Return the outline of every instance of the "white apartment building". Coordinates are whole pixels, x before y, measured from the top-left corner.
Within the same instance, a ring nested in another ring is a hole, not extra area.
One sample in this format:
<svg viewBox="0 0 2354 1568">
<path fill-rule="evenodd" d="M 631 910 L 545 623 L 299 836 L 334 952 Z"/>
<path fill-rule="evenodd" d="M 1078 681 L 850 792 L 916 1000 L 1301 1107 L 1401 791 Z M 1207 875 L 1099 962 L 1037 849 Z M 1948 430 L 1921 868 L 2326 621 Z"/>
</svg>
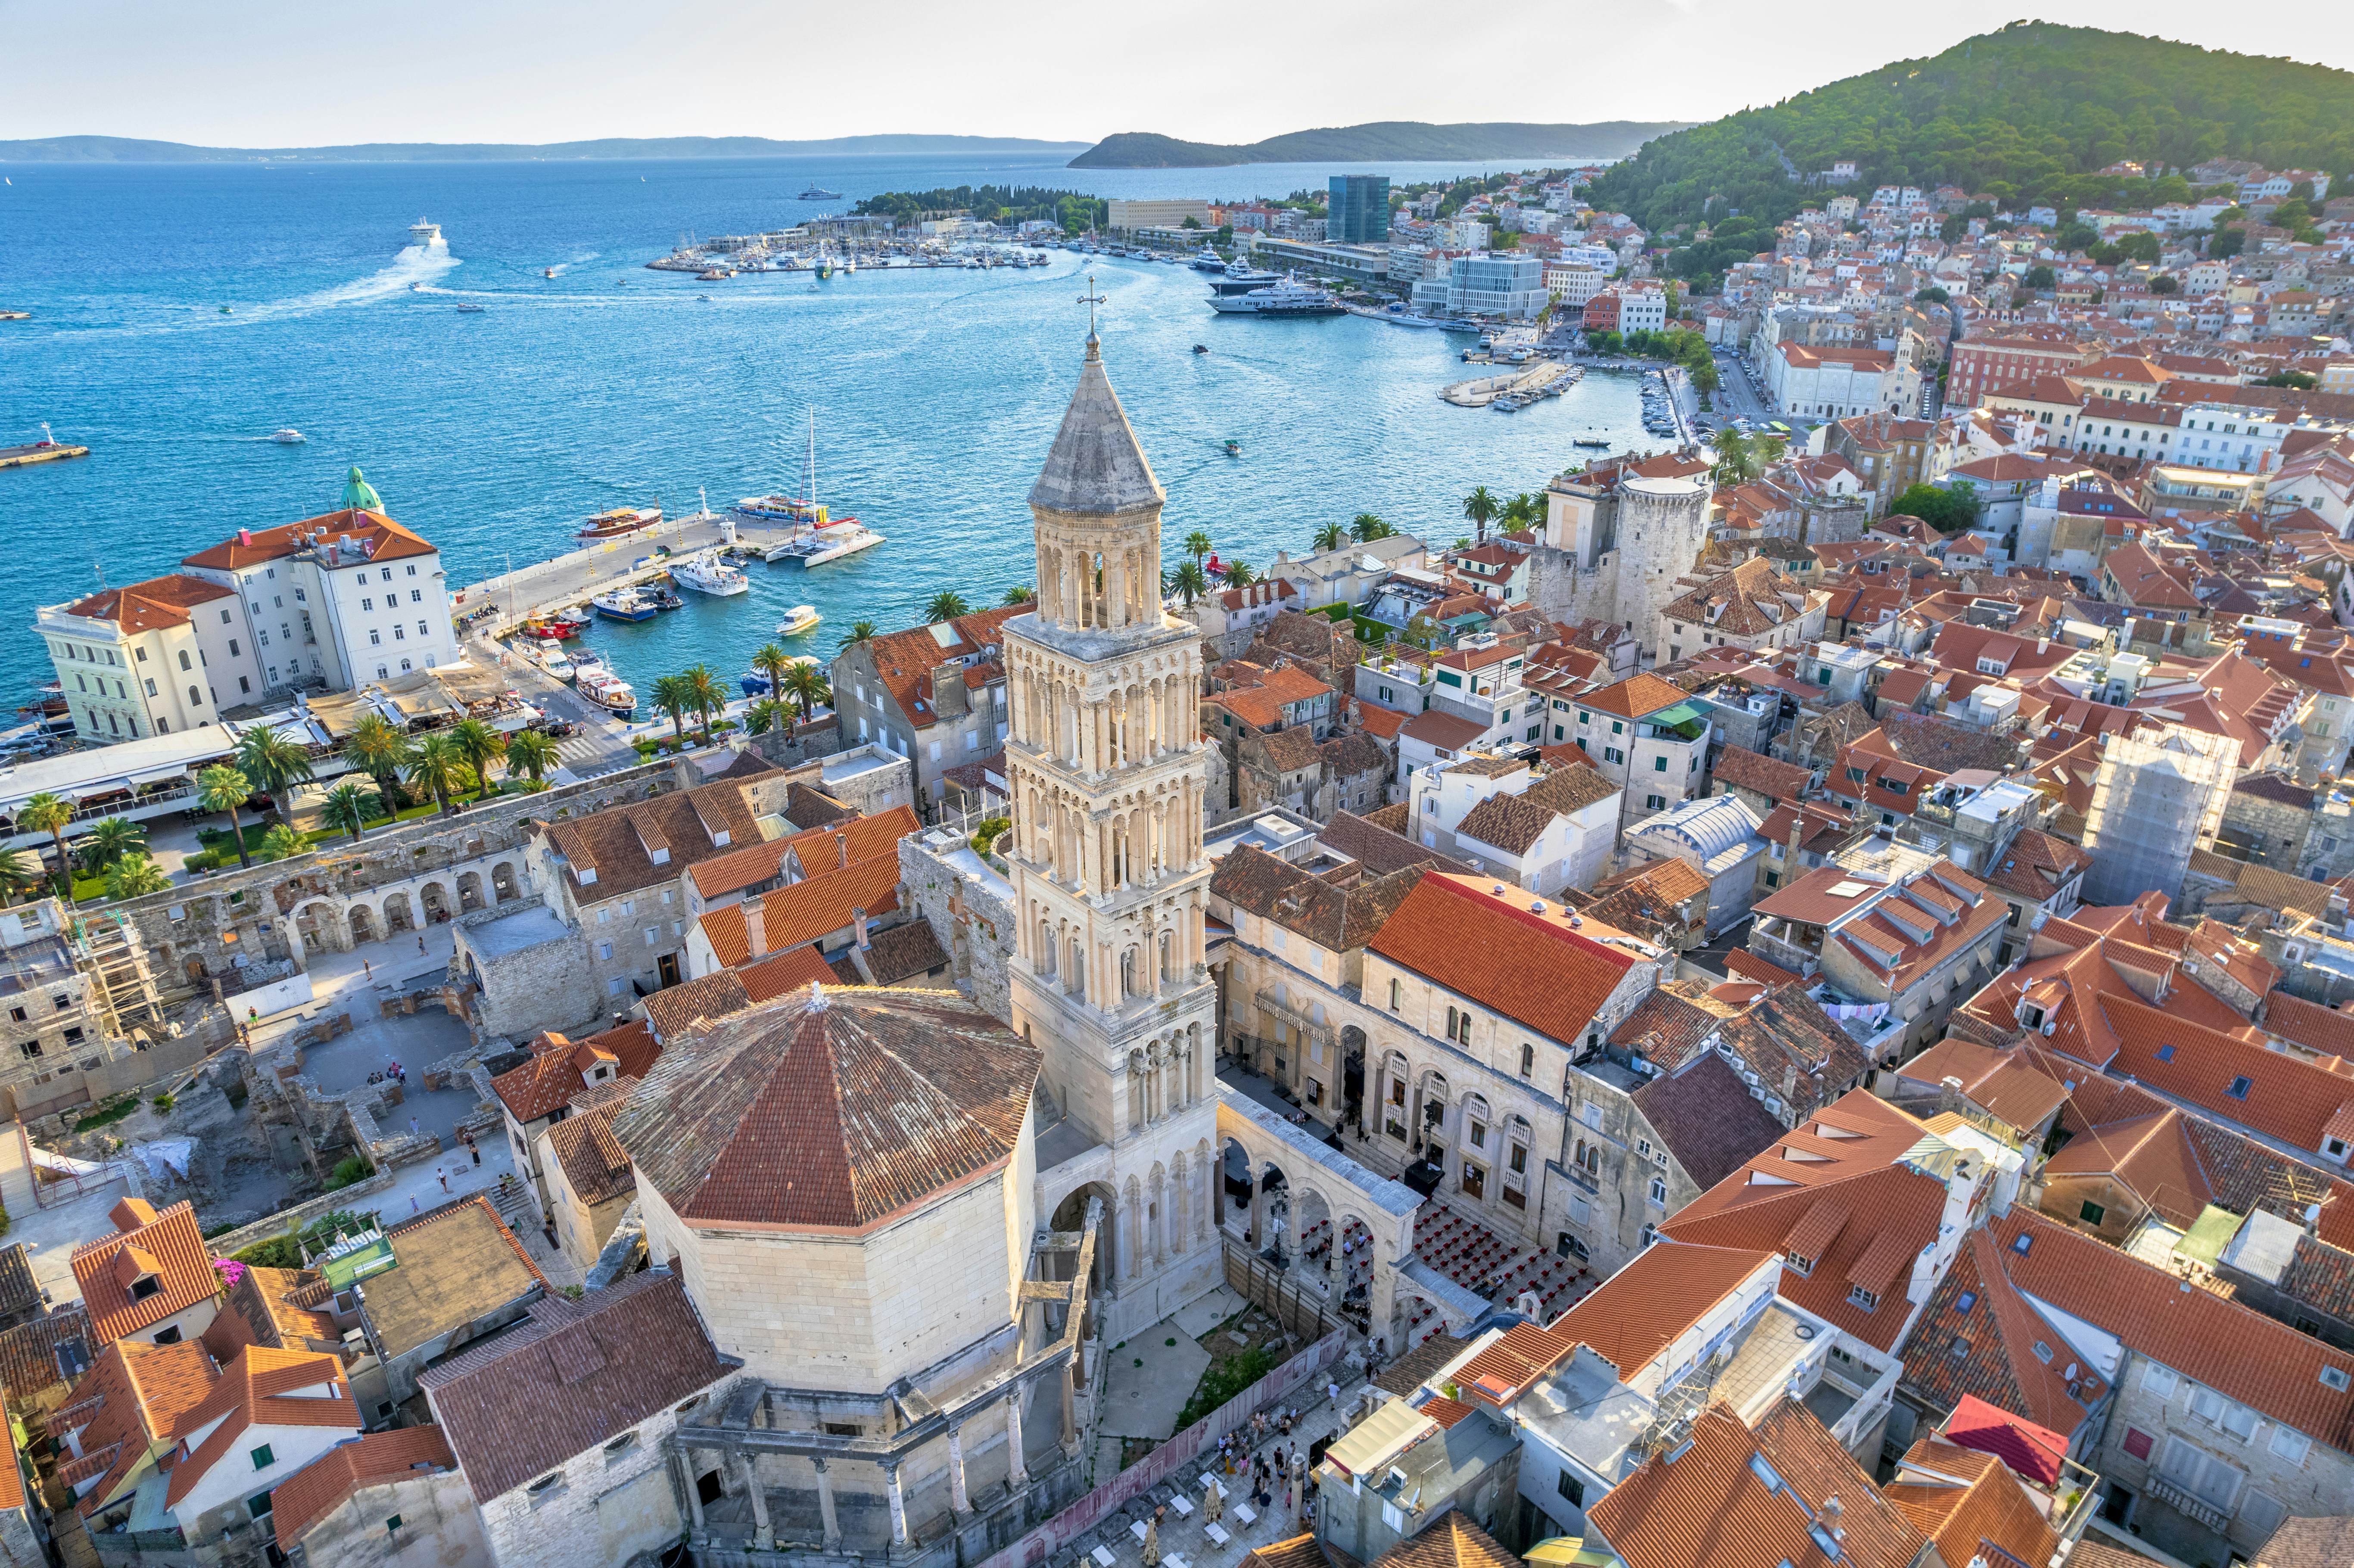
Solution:
<svg viewBox="0 0 2354 1568">
<path fill-rule="evenodd" d="M 273 690 L 322 684 L 330 691 L 455 662 L 460 657 L 439 549 L 407 528 L 364 504 L 260 532 L 242 529 L 232 538 L 183 560 L 189 575 L 234 589 L 243 599 L 265 685 Z"/>
<path fill-rule="evenodd" d="M 1532 320 L 1546 306 L 1545 263 L 1541 258 L 1490 254 L 1473 254 L 1456 257 L 1450 264 L 1445 285 L 1445 307 L 1449 313 L 1479 315 L 1513 320 Z M 1436 280 L 1426 279 L 1415 288 L 1415 304 L 1422 307 Z"/>
<path fill-rule="evenodd" d="M 1789 418 L 1828 421 L 1872 413 L 1906 414 L 1917 405 L 1920 376 L 1912 363 L 1909 336 L 1895 349 L 1818 347 L 1789 341 L 1778 342 L 1763 356 L 1765 388 L 1778 412 Z"/>
<path fill-rule="evenodd" d="M 87 743 L 101 744 L 189 730 L 214 722 L 220 709 L 257 700 L 266 685 L 242 600 L 230 588 L 191 576 L 177 574 L 95 594 L 69 604 L 38 609 L 35 623 L 49 654 L 78 736 Z"/>
<path fill-rule="evenodd" d="M 1623 334 L 1642 331 L 1657 333 L 1665 330 L 1667 323 L 1667 303 L 1664 289 L 1630 284 L 1620 291 L 1619 331 Z"/>
<path fill-rule="evenodd" d="M 1558 303 L 1581 311 L 1606 285 L 1608 276 L 1607 269 L 1555 260 L 1546 264 L 1543 276 L 1547 294 Z"/>
</svg>

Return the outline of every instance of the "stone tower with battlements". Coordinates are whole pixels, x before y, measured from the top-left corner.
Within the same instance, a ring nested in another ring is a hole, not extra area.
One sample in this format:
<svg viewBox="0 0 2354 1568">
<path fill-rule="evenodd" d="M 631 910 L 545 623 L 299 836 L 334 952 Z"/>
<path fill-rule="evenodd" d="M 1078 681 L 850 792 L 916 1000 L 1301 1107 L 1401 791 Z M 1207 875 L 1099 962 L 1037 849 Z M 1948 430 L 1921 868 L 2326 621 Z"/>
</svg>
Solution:
<svg viewBox="0 0 2354 1568">
<path fill-rule="evenodd" d="M 1103 1296 L 1116 1334 L 1147 1326 L 1212 1284 L 1221 1272 L 1215 1223 L 1214 990 L 1204 965 L 1205 895 L 1211 869 L 1202 848 L 1209 753 L 1197 730 L 1202 660 L 1198 632 L 1163 611 L 1161 586 L 1161 490 L 1106 375 L 1097 339 L 1091 333 L 1076 389 L 1031 497 L 1037 559 L 1036 608 L 1002 629 L 1012 716 L 1007 755 L 1014 830 L 1000 843 L 1011 867 L 1018 927 L 1011 982 L 1013 1027 L 1044 1053 L 1043 1083 L 1062 1118 L 1039 1141 L 1040 1223 L 1092 1194 L 1107 1200 L 1110 1244 Z"/>
</svg>

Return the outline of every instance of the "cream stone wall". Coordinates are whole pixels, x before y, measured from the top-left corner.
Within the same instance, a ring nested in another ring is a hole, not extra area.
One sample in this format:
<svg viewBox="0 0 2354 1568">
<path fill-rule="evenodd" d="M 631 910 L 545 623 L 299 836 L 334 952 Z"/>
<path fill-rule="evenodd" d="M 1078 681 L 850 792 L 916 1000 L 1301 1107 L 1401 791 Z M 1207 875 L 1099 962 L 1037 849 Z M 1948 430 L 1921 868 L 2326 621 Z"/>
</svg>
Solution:
<svg viewBox="0 0 2354 1568">
<path fill-rule="evenodd" d="M 1032 1165 L 1026 1130 L 1016 1160 L 860 1238 L 688 1225 L 643 1181 L 639 1192 L 652 1255 L 658 1262 L 671 1255 L 721 1351 L 745 1359 L 747 1372 L 783 1386 L 872 1394 L 1013 1322 L 1013 1293 L 1027 1258 L 1032 1224 L 1026 1195 L 1031 1182 L 1015 1175 Z"/>
<path fill-rule="evenodd" d="M 482 1507 L 482 1522 L 497 1568 L 575 1568 L 581 1564 L 620 1564 L 637 1552 L 660 1549 L 677 1540 L 684 1525 L 664 1441 L 679 1424 L 678 1411 L 667 1407 L 631 1428 L 635 1439 L 616 1454 L 600 1446 L 575 1456 L 548 1473 L 560 1477 L 557 1483 L 535 1494 L 527 1482 L 495 1498 Z M 721 1391 L 735 1380 L 732 1375 L 711 1388 Z"/>
<path fill-rule="evenodd" d="M 360 1489 L 305 1532 L 292 1561 L 313 1568 L 493 1568 L 493 1559 L 472 1491 L 461 1471 L 445 1471 Z M 402 1522 L 398 1531 L 387 1529 L 386 1521 L 397 1516 Z"/>
</svg>

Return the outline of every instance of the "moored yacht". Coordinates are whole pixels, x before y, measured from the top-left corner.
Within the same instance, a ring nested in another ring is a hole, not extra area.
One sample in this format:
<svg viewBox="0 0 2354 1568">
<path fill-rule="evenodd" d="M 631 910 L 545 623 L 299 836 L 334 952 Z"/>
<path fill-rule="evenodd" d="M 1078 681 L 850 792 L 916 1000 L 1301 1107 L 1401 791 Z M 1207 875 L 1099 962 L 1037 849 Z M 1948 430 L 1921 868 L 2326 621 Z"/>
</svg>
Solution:
<svg viewBox="0 0 2354 1568">
<path fill-rule="evenodd" d="M 715 553 L 695 556 L 670 568 L 672 580 L 679 588 L 716 597 L 729 597 L 748 592 L 750 581 L 744 572 L 719 560 Z"/>
</svg>

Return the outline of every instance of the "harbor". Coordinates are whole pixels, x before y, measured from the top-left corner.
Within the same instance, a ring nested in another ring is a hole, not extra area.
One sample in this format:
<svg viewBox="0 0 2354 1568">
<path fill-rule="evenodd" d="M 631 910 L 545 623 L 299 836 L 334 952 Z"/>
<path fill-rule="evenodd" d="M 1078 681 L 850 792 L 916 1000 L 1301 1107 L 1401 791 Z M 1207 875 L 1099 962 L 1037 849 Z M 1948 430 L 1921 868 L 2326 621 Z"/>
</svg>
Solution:
<svg viewBox="0 0 2354 1568">
<path fill-rule="evenodd" d="M 1470 408 L 1494 406 L 1514 410 L 1537 397 L 1558 396 L 1578 381 L 1581 373 L 1575 367 L 1549 360 L 1538 360 L 1508 374 L 1458 382 L 1440 390 L 1439 397 L 1452 405 Z"/>
</svg>

